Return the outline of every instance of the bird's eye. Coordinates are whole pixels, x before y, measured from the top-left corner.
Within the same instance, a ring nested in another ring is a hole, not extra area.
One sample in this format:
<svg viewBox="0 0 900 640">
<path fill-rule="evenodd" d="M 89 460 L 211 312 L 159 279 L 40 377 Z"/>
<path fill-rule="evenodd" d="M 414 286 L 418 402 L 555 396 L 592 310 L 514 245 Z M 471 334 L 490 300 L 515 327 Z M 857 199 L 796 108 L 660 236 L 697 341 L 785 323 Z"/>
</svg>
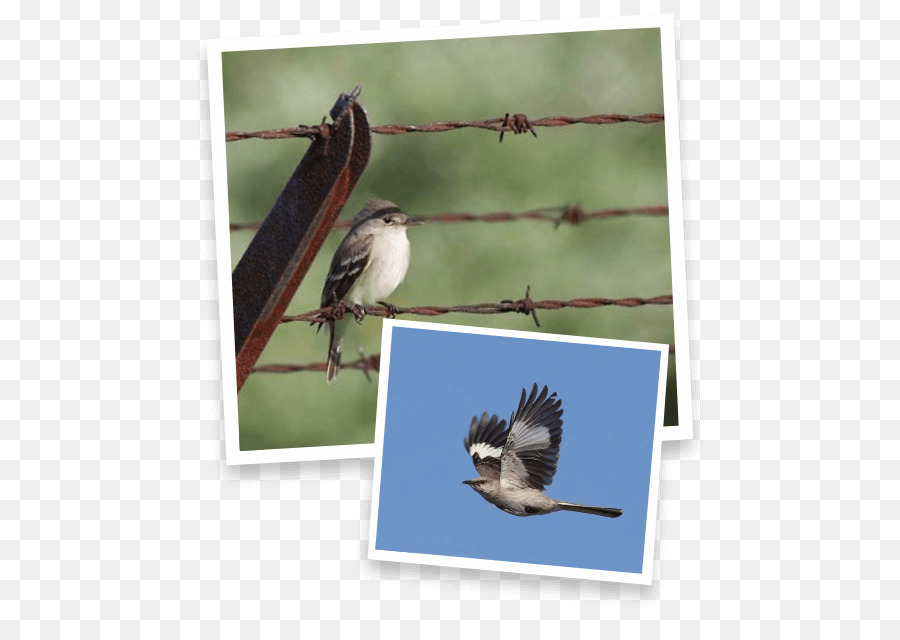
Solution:
<svg viewBox="0 0 900 640">
<path fill-rule="evenodd" d="M 384 223 L 389 225 L 393 223 L 393 221 L 394 221 L 392 217 L 385 217 L 381 219 L 383 219 Z"/>
</svg>

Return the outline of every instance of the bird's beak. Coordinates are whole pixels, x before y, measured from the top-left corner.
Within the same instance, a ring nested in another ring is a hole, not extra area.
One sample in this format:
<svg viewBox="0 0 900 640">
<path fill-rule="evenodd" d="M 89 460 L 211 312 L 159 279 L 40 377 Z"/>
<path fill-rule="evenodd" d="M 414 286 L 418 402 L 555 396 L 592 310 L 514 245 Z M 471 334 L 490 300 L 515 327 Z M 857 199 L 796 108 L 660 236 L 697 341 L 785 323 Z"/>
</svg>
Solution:
<svg viewBox="0 0 900 640">
<path fill-rule="evenodd" d="M 424 220 L 414 217 L 408 217 L 403 226 L 419 226 L 425 224 Z"/>
<path fill-rule="evenodd" d="M 461 482 L 463 483 L 461 484 L 471 485 L 472 481 L 473 480 L 466 480 Z"/>
</svg>

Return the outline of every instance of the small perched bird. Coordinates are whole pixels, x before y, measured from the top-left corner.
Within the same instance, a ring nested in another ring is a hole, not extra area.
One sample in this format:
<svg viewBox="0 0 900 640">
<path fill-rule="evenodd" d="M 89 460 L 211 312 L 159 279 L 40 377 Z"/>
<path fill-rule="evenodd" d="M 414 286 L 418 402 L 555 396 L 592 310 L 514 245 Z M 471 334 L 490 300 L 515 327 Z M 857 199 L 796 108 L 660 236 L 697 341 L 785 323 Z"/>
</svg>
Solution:
<svg viewBox="0 0 900 640">
<path fill-rule="evenodd" d="M 424 224 L 422 220 L 405 215 L 395 203 L 380 199 L 368 199 L 364 208 L 352 219 L 351 228 L 339 246 L 332 260 L 321 298 L 322 308 L 339 302 L 350 305 L 357 321 L 361 321 L 366 306 L 377 302 L 394 309 L 382 300 L 391 294 L 404 279 L 410 260 L 410 244 L 406 234 L 407 227 Z M 325 380 L 330 384 L 339 372 L 345 324 L 328 321 L 330 339 Z"/>
<path fill-rule="evenodd" d="M 506 421 L 493 414 L 489 419 L 486 411 L 480 418 L 474 417 L 464 444 L 480 476 L 474 479 L 464 481 L 489 502 L 508 513 L 519 516 L 541 515 L 561 510 L 566 510 L 617 518 L 623 514 L 622 509 L 590 506 L 552 499 L 543 493 L 544 487 L 551 483 L 557 467 L 562 432 L 561 403 L 555 392 L 549 395 L 546 385 L 538 396 L 537 383 L 526 400 L 526 391 L 523 387 L 518 409 L 510 417 L 510 427 L 506 429 Z"/>
</svg>

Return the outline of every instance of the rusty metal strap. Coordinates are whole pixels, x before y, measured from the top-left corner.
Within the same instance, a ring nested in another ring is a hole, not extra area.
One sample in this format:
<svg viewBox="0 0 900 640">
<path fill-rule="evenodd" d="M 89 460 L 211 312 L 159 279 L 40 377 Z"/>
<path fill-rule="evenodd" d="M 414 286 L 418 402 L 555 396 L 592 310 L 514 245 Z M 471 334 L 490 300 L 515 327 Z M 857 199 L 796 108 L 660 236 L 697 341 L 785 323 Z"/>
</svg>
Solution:
<svg viewBox="0 0 900 640">
<path fill-rule="evenodd" d="M 324 126 L 305 154 L 237 265 L 232 275 L 237 385 L 239 392 L 269 340 L 367 164 L 371 148 L 371 135 L 366 111 L 356 100 L 361 90 L 358 86 L 352 93 L 341 95 L 331 111 L 333 124 Z"/>
</svg>

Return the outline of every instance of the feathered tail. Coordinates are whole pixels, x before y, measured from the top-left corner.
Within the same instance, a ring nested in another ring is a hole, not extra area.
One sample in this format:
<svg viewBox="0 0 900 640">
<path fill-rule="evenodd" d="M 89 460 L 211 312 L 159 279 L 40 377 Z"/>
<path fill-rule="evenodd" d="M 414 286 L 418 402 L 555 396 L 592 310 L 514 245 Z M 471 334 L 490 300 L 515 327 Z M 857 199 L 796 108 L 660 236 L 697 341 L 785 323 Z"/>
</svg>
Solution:
<svg viewBox="0 0 900 640">
<path fill-rule="evenodd" d="M 560 509 L 603 516 L 611 518 L 619 518 L 624 512 L 620 509 L 616 508 L 596 507 L 561 501 L 559 501 L 558 504 Z"/>
<path fill-rule="evenodd" d="M 328 325 L 330 337 L 329 340 L 329 348 L 326 371 L 326 381 L 330 385 L 337 376 L 340 369 L 341 356 L 343 337 L 336 335 L 337 331 L 334 322 L 329 322 Z"/>
</svg>

